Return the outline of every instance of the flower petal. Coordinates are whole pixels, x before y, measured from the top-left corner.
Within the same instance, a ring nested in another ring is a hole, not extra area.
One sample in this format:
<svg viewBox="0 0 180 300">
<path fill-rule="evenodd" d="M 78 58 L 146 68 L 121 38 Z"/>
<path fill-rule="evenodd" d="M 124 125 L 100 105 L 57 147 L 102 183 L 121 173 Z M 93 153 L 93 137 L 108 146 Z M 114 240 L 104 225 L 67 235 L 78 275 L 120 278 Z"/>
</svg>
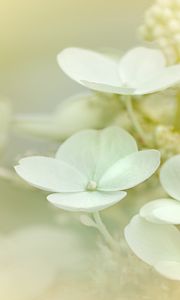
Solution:
<svg viewBox="0 0 180 300">
<path fill-rule="evenodd" d="M 59 53 L 58 58 L 58 63 L 62 70 L 71 78 L 79 83 L 83 84 L 82 80 L 86 81 L 104 83 L 115 85 L 120 85 L 120 79 L 118 75 L 117 68 L 117 63 L 111 58 L 102 54 L 89 50 L 85 49 L 75 48 L 68 48 Z"/>
<path fill-rule="evenodd" d="M 135 94 L 135 88 L 128 87 L 124 86 L 121 84 L 115 86 L 115 85 L 106 84 L 98 82 L 91 82 L 83 80 L 82 79 L 82 84 L 83 84 L 90 89 L 106 93 L 118 94 L 123 95 L 131 95 Z"/>
<path fill-rule="evenodd" d="M 86 130 L 78 133 L 74 135 L 62 144 L 59 149 L 55 157 L 66 162 L 71 165 L 75 166 L 78 170 L 86 175 L 90 179 L 98 180 L 103 173 L 112 165 L 121 158 L 126 156 L 134 152 L 137 152 L 137 145 L 135 140 L 129 133 L 122 129 L 118 127 L 109 127 L 99 131 L 93 130 Z"/>
<path fill-rule="evenodd" d="M 48 201 L 50 202 L 57 207 L 65 210 L 72 211 L 85 211 L 89 212 L 98 211 L 106 208 L 115 204 L 125 197 L 127 193 L 125 192 L 111 192 L 113 193 L 97 192 L 95 191 L 93 192 L 70 193 L 64 193 L 52 194 L 47 197 Z"/>
<path fill-rule="evenodd" d="M 146 219 L 146 220 L 157 223 L 159 223 L 180 224 L 180 203 L 177 201 L 170 199 L 160 199 L 149 202 L 144 206 L 143 206 L 140 211 L 140 215 Z"/>
<path fill-rule="evenodd" d="M 128 244 L 132 251 L 141 259 L 145 262 L 151 265 L 155 266 L 161 261 L 180 261 L 180 233 L 176 227 L 172 225 L 166 224 L 157 224 L 149 222 L 137 215 L 136 215 L 126 227 L 125 230 L 125 237 Z"/>
<path fill-rule="evenodd" d="M 55 159 L 47 157 L 33 156 L 35 157 L 31 157 L 25 158 L 20 160 L 19 165 L 15 167 L 15 169 L 19 176 L 32 185 L 47 191 L 58 192 L 77 192 L 84 191 L 87 184 L 87 179 L 80 173 L 74 168 L 65 163 Z"/>
<path fill-rule="evenodd" d="M 153 78 L 154 75 L 165 67 L 166 62 L 164 56 L 160 50 L 155 49 L 151 49 L 143 47 L 138 47 L 131 50 L 126 54 L 124 55 L 120 61 L 119 66 L 119 71 L 120 77 L 123 83 L 128 85 L 128 86 L 136 88 L 141 84 L 142 84 L 149 79 Z"/>
<path fill-rule="evenodd" d="M 159 151 L 155 150 L 143 150 L 145 151 L 140 151 L 132 154 L 122 159 L 117 162 L 111 167 L 110 167 L 101 179 L 98 185 L 98 189 L 106 191 L 111 191 L 128 189 L 135 186 L 144 181 L 148 178 L 155 172 L 158 167 L 160 163 L 160 155 Z"/>
<path fill-rule="evenodd" d="M 164 163 L 164 164 L 161 169 L 160 174 L 160 180 L 163 187 L 168 194 L 172 197 L 178 200 L 180 200 L 180 155 L 175 155 L 177 156 L 174 156 Z"/>
<path fill-rule="evenodd" d="M 155 74 L 154 75 L 151 80 L 145 82 L 140 85 L 139 86 L 137 90 L 135 92 L 136 95 L 139 95 L 153 93 L 159 91 L 161 91 L 177 84 L 180 83 L 180 64 L 176 65 L 174 65 L 170 67 L 165 68 L 161 71 Z"/>
<path fill-rule="evenodd" d="M 168 279 L 175 280 L 180 280 L 180 261 L 161 261 L 154 266 L 157 271 L 162 275 L 168 278 Z"/>
<path fill-rule="evenodd" d="M 99 152 L 99 132 L 95 130 L 86 130 L 77 133 L 72 136 L 63 143 L 59 148 L 56 154 L 56 158 L 69 164 L 73 166 L 82 173 L 84 174 L 91 180 L 95 170 Z"/>
<path fill-rule="evenodd" d="M 98 181 L 100 177 L 104 174 L 104 172 L 108 169 L 116 162 L 120 159 L 125 157 L 132 153 L 134 153 L 138 151 L 137 144 L 135 140 L 128 132 L 123 129 L 113 126 L 115 127 L 108 127 L 103 130 L 100 132 L 99 143 L 99 154 L 96 167 L 96 171 L 94 177 L 94 181 Z"/>
</svg>

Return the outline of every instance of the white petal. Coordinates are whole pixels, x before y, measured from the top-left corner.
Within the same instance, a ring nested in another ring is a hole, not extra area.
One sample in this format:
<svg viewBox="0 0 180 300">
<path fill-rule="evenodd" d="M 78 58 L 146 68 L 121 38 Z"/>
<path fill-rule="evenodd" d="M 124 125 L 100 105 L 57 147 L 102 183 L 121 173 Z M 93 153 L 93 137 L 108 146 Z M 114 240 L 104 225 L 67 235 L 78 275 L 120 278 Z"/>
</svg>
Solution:
<svg viewBox="0 0 180 300">
<path fill-rule="evenodd" d="M 122 129 L 118 127 L 109 127 L 105 129 L 100 131 L 92 130 L 86 130 L 78 133 L 74 135 L 62 144 L 59 149 L 56 156 L 59 159 L 73 165 L 83 173 L 90 179 L 98 180 L 98 179 L 103 173 L 108 168 L 122 157 L 137 151 L 137 145 L 135 140 L 129 133 Z"/>
<path fill-rule="evenodd" d="M 119 66 L 119 71 L 121 79 L 123 83 L 128 85 L 128 86 L 136 88 L 141 84 L 149 79 L 153 78 L 156 73 L 163 69 L 166 63 L 165 60 L 164 56 L 160 50 L 141 47 L 138 47 L 131 50 L 125 55 L 123 57 L 120 61 Z"/>
<path fill-rule="evenodd" d="M 71 78 L 79 83 L 83 84 L 82 80 L 86 81 L 104 83 L 115 85 L 121 84 L 117 70 L 117 63 L 111 58 L 102 54 L 89 50 L 85 49 L 75 48 L 68 48 L 59 53 L 57 58 L 59 65 L 64 72 Z"/>
<path fill-rule="evenodd" d="M 47 157 L 33 156 L 35 157 L 31 157 L 25 158 L 20 160 L 19 165 L 15 167 L 15 169 L 19 176 L 32 185 L 47 191 L 58 192 L 75 192 L 84 191 L 87 184 L 87 179 L 73 167 L 65 163 L 55 159 Z"/>
<path fill-rule="evenodd" d="M 160 155 L 159 151 L 155 150 L 147 150 L 143 151 L 139 151 L 128 156 L 123 159 L 121 159 L 117 162 L 110 168 L 107 171 L 101 179 L 99 183 L 98 188 L 105 191 L 121 190 L 128 189 L 135 186 L 144 181 L 148 178 L 155 172 L 158 167 L 160 163 Z"/>
<path fill-rule="evenodd" d="M 97 161 L 96 170 L 94 177 L 95 182 L 96 180 L 100 180 L 99 179 L 107 169 L 108 169 L 116 162 L 120 159 L 125 157 L 132 153 L 134 153 L 138 151 L 137 144 L 134 138 L 126 131 L 118 127 L 113 126 L 115 127 L 108 127 L 103 130 L 100 132 L 99 141 L 99 153 Z"/>
<path fill-rule="evenodd" d="M 85 211 L 89 212 L 98 211 L 106 208 L 113 205 L 118 202 L 126 196 L 126 192 L 114 192 L 108 193 L 95 191 L 93 192 L 71 193 L 64 193 L 52 194 L 47 197 L 48 201 L 50 202 L 57 207 L 65 210 L 72 211 Z"/>
<path fill-rule="evenodd" d="M 159 199 L 148 203 L 144 206 L 142 207 L 140 211 L 140 215 L 146 219 L 146 220 L 157 223 L 159 223 L 180 224 L 180 203 L 177 201 L 170 199 Z"/>
<path fill-rule="evenodd" d="M 172 225 L 162 224 L 157 224 L 149 222 L 137 215 L 130 222 L 125 229 L 125 237 L 128 244 L 132 251 L 141 259 L 145 262 L 149 264 L 154 266 L 161 261 L 180 261 L 180 233 L 176 227 Z"/>
<path fill-rule="evenodd" d="M 180 261 L 162 261 L 158 263 L 154 266 L 157 271 L 162 275 L 168 278 L 168 279 L 175 280 L 180 280 Z"/>
<path fill-rule="evenodd" d="M 177 156 L 174 156 L 164 163 L 164 164 L 161 169 L 160 174 L 160 180 L 163 187 L 168 194 L 174 198 L 178 200 L 180 200 L 180 155 L 175 155 Z"/>
<path fill-rule="evenodd" d="M 152 93 L 166 89 L 171 87 L 175 85 L 180 83 L 180 64 L 165 68 L 161 71 L 155 74 L 154 75 L 152 79 L 145 82 L 141 85 L 140 84 L 138 88 L 135 92 L 135 94 L 139 95 Z"/>
<path fill-rule="evenodd" d="M 123 85 L 119 83 L 119 85 L 111 85 L 107 83 L 107 84 L 96 82 L 91 82 L 83 80 L 82 83 L 83 84 L 90 89 L 106 93 L 116 94 L 125 95 L 134 95 L 136 90 L 135 89 L 135 88 L 123 86 Z"/>
<path fill-rule="evenodd" d="M 86 130 L 77 133 L 72 136 L 68 139 L 62 144 L 57 152 L 56 157 L 56 158 L 66 162 L 67 163 L 73 166 L 88 177 L 90 181 L 95 171 L 99 150 L 99 131 L 93 130 Z"/>
</svg>

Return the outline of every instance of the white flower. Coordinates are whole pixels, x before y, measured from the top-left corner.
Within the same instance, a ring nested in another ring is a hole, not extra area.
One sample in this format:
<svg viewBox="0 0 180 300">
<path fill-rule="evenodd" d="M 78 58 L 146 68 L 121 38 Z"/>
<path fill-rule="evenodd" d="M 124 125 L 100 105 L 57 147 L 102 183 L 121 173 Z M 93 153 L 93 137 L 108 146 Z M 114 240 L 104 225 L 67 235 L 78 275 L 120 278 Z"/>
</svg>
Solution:
<svg viewBox="0 0 180 300">
<path fill-rule="evenodd" d="M 136 215 L 127 226 L 125 229 L 125 237 L 128 244 L 134 253 L 141 259 L 145 262 L 154 267 L 159 273 L 168 278 L 174 280 L 180 280 L 180 233 L 178 229 L 173 225 L 165 224 L 157 224 L 149 222 L 140 216 Z"/>
<path fill-rule="evenodd" d="M 32 185 L 47 191 L 52 192 L 47 198 L 51 203 L 60 208 L 68 210 L 81 211 L 95 211 L 103 209 L 116 203 L 125 197 L 127 193 L 124 190 L 131 188 L 144 181 L 152 175 L 158 167 L 160 162 L 160 153 L 156 150 L 152 150 L 138 151 L 136 142 L 132 136 L 124 130 L 117 127 L 110 127 L 101 131 L 91 130 L 82 131 L 72 136 L 62 144 L 56 154 L 56 158 L 44 157 L 30 157 L 20 160 L 19 165 L 15 167 L 16 171 L 21 177 Z"/>
<path fill-rule="evenodd" d="M 162 167 L 160 173 L 160 179 L 163 186 L 167 193 L 175 199 L 160 199 L 147 203 L 140 211 L 139 216 L 135 216 L 125 229 L 125 236 L 129 246 L 139 258 L 151 265 L 160 273 L 166 277 L 176 280 L 180 280 L 180 233 L 178 229 L 171 224 L 180 224 L 180 155 L 176 155 L 168 160 Z"/>
<path fill-rule="evenodd" d="M 152 201 L 146 204 L 140 211 L 140 215 L 148 220 L 152 222 L 161 223 L 180 224 L 180 155 L 176 155 L 171 158 L 167 161 L 163 165 L 160 172 L 160 180 L 162 185 L 165 190 L 173 199 L 160 199 Z"/>
<path fill-rule="evenodd" d="M 144 48 L 145 47 L 138 47 L 131 50 L 118 61 L 99 53 L 89 50 L 77 48 L 68 48 L 62 51 L 58 56 L 58 62 L 63 71 L 74 80 L 83 85 L 91 89 L 103 92 L 120 94 L 125 95 L 140 95 L 147 94 L 163 90 L 179 83 L 180 81 L 180 64 L 168 67 L 166 65 L 165 57 L 160 50 Z"/>
</svg>

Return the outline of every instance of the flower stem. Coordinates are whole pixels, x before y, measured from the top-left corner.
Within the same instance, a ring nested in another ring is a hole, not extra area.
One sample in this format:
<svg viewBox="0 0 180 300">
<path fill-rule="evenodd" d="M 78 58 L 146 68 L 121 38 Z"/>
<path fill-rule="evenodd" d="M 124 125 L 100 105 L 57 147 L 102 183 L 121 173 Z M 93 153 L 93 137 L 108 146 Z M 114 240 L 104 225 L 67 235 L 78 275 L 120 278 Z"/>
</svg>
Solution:
<svg viewBox="0 0 180 300">
<path fill-rule="evenodd" d="M 106 242 L 110 247 L 110 248 L 117 249 L 118 245 L 118 243 L 114 240 L 109 232 L 106 227 L 102 220 L 99 212 L 97 211 L 98 212 L 94 212 L 93 215 L 94 219 L 96 223 L 97 228 L 104 238 L 104 239 Z"/>
<path fill-rule="evenodd" d="M 179 91 L 176 96 L 176 113 L 175 117 L 174 124 L 175 129 L 180 130 L 180 91 Z"/>
<path fill-rule="evenodd" d="M 148 145 L 149 144 L 146 137 L 145 133 L 140 124 L 134 112 L 132 102 L 131 96 L 127 95 L 129 96 L 124 96 L 124 101 L 129 117 L 134 128 L 143 142 L 143 143 Z"/>
</svg>

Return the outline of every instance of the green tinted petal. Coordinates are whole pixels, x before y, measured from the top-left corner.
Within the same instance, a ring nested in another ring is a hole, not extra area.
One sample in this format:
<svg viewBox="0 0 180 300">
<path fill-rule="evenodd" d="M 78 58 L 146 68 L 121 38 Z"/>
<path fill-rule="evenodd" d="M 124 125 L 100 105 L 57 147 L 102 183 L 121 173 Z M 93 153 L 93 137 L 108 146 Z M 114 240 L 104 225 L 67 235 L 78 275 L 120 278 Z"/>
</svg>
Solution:
<svg viewBox="0 0 180 300">
<path fill-rule="evenodd" d="M 132 154 L 124 158 L 115 163 L 112 167 L 111 166 L 100 180 L 99 185 L 99 189 L 108 191 L 128 189 L 135 186 L 149 178 L 157 169 L 160 163 L 160 155 L 159 151 L 155 150 L 147 150 L 143 151 L 140 151 Z"/>
<path fill-rule="evenodd" d="M 102 210 L 115 204 L 125 197 L 126 196 L 126 192 L 114 192 L 108 193 L 102 192 L 98 192 L 93 192 L 71 193 L 62 193 L 52 194 L 47 197 L 48 201 L 50 202 L 57 207 L 65 210 L 72 211 L 85 211 L 90 212 Z"/>
<path fill-rule="evenodd" d="M 87 183 L 87 179 L 74 168 L 65 163 L 55 159 L 47 157 L 33 156 L 35 157 L 31 157 L 25 158 L 20 160 L 19 165 L 15 167 L 15 169 L 19 176 L 30 184 L 36 187 L 40 188 L 44 190 L 56 192 L 76 192 L 85 190 Z"/>
</svg>

